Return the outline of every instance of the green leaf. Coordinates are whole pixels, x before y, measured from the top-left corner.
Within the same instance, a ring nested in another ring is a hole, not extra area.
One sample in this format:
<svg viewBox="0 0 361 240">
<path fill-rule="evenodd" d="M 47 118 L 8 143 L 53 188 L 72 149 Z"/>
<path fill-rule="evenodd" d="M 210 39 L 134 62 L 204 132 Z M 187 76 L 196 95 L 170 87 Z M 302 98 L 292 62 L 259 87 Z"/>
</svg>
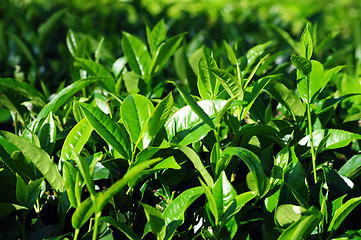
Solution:
<svg viewBox="0 0 361 240">
<path fill-rule="evenodd" d="M 101 79 L 104 84 L 106 89 L 110 92 L 114 92 L 115 88 L 115 81 L 111 73 L 103 66 L 99 63 L 93 61 L 89 59 L 79 58 L 75 57 L 75 64 L 79 65 L 84 69 L 91 75 L 97 77 L 101 77 Z"/>
<path fill-rule="evenodd" d="M 203 188 L 205 194 L 208 201 L 209 206 L 212 214 L 213 214 L 215 221 L 215 225 L 219 224 L 218 223 L 219 218 L 216 201 L 215 202 L 215 198 L 212 193 L 209 187 L 200 179 L 199 180 Z"/>
<path fill-rule="evenodd" d="M 16 47 L 25 58 L 29 61 L 31 65 L 35 65 L 36 63 L 36 61 L 33 55 L 33 54 L 28 47 L 24 41 L 17 35 L 12 33 L 13 32 L 7 31 L 7 33 L 10 39 L 12 39 L 16 46 Z"/>
<path fill-rule="evenodd" d="M 103 208 L 104 208 L 108 201 L 109 201 L 127 185 L 133 179 L 147 168 L 153 164 L 154 164 L 162 160 L 163 159 L 153 159 L 136 165 L 130 168 L 123 177 L 123 178 L 119 180 L 113 184 L 106 190 L 100 195 L 96 198 L 97 205 L 100 212 Z"/>
<path fill-rule="evenodd" d="M 89 166 L 85 160 L 82 156 L 78 156 L 75 152 L 73 152 L 74 160 L 82 176 L 86 183 L 87 188 L 90 194 L 90 195 L 94 196 L 96 195 L 95 188 L 95 184 L 92 177 Z M 78 187 L 77 185 L 76 187 Z"/>
<path fill-rule="evenodd" d="M 294 66 L 299 70 L 300 70 L 303 75 L 301 76 L 308 76 L 310 73 L 312 69 L 311 61 L 303 57 L 293 55 L 292 57 L 291 55 L 291 61 Z"/>
<path fill-rule="evenodd" d="M 51 155 L 54 149 L 56 142 L 56 138 L 57 134 L 56 127 L 53 117 L 52 113 L 50 111 L 50 113 L 40 128 L 38 133 L 38 137 L 40 142 L 41 148 L 46 151 L 49 155 Z"/>
<path fill-rule="evenodd" d="M 177 87 L 177 88 L 185 101 L 190 107 L 194 113 L 195 113 L 207 124 L 213 129 L 215 129 L 215 127 L 211 119 L 197 103 L 191 95 L 187 92 L 179 85 L 175 82 L 172 83 Z"/>
<path fill-rule="evenodd" d="M 32 161 L 32 162 L 48 181 L 55 191 L 59 192 L 63 192 L 63 180 L 57 168 L 56 164 L 52 161 L 47 153 L 43 150 L 30 143 L 18 136 L 8 132 L 4 131 L 0 131 L 0 135 L 7 139 L 11 143 L 15 145 L 26 157 Z"/>
<path fill-rule="evenodd" d="M 312 232 L 322 219 L 322 215 L 318 210 L 313 207 L 311 207 L 310 211 L 309 209 L 307 215 L 303 216 L 298 220 L 288 227 L 281 235 L 278 239 L 279 240 L 300 239 L 307 239 Z"/>
<path fill-rule="evenodd" d="M 124 100 L 121 106 L 121 116 L 125 127 L 128 131 L 131 138 L 137 146 L 139 142 L 140 149 L 147 147 L 150 142 L 149 134 L 145 132 L 147 129 L 147 123 L 150 116 L 154 108 L 154 107 L 150 100 L 145 97 L 141 95 L 134 94 L 133 95 L 129 95 Z M 141 138 L 144 141 L 140 142 Z"/>
<path fill-rule="evenodd" d="M 204 50 L 205 47 L 203 46 L 196 50 L 195 50 L 189 58 L 189 63 L 194 73 L 198 77 L 199 70 L 198 69 L 198 64 L 203 54 Z"/>
<path fill-rule="evenodd" d="M 154 137 L 161 128 L 163 127 L 172 111 L 173 103 L 173 98 L 171 93 L 170 93 L 160 102 L 159 102 L 150 115 L 147 128 L 147 132 L 149 133 L 151 137 Z"/>
<path fill-rule="evenodd" d="M 202 139 L 212 128 L 208 124 L 204 123 L 200 117 L 192 110 L 190 106 L 185 106 L 172 115 L 165 124 L 165 128 L 167 132 L 168 140 L 174 143 L 182 145 L 187 145 L 195 141 Z M 205 113 L 213 119 L 214 114 L 214 106 L 217 112 L 221 112 L 223 108 L 227 105 L 227 101 L 219 100 L 214 100 L 213 102 L 210 100 L 205 100 L 197 102 L 198 106 L 202 108 Z"/>
<path fill-rule="evenodd" d="M 133 167 L 128 171 L 126 173 L 122 178 L 111 185 L 108 189 L 101 193 L 98 193 L 94 201 L 97 205 L 97 209 L 101 212 L 108 202 L 128 184 L 132 179 L 138 175 L 148 167 L 157 162 L 161 160 L 159 159 L 155 160 L 150 160 L 139 164 Z M 74 228 L 78 229 L 84 225 L 89 219 L 93 215 L 94 211 L 93 200 L 89 197 L 81 203 L 77 208 L 74 213 L 72 217 L 72 224 Z"/>
<path fill-rule="evenodd" d="M 233 216 L 237 214 L 242 208 L 242 207 L 257 196 L 256 193 L 250 191 L 241 194 L 237 196 L 228 204 L 224 210 L 224 213 L 221 219 L 222 225 L 226 224 L 227 222 L 231 220 Z"/>
<path fill-rule="evenodd" d="M 21 82 L 14 80 L 16 79 L 8 78 L 0 78 L 0 85 L 1 89 L 7 88 L 7 93 L 8 95 L 8 90 L 11 90 L 17 93 L 17 98 L 20 95 L 29 100 L 34 104 L 37 106 L 44 106 L 46 100 L 43 94 L 33 87 L 25 82 Z"/>
<path fill-rule="evenodd" d="M 200 95 L 203 100 L 210 99 L 215 99 L 218 91 L 219 85 L 219 83 L 215 75 L 211 69 L 218 69 L 218 68 L 215 61 L 211 55 L 211 52 L 206 48 L 205 47 L 202 55 L 198 63 L 198 79 L 197 83 L 198 89 Z"/>
<path fill-rule="evenodd" d="M 361 154 L 357 154 L 352 157 L 339 169 L 338 173 L 348 178 L 353 179 L 359 176 L 361 172 Z"/>
<path fill-rule="evenodd" d="M 76 34 L 70 29 L 69 28 L 66 38 L 66 44 L 70 53 L 73 57 L 76 57 L 78 45 L 79 41 Z"/>
<path fill-rule="evenodd" d="M 340 226 L 348 215 L 349 215 L 351 211 L 361 203 L 361 197 L 356 197 L 358 198 L 353 198 L 349 200 L 345 203 L 339 208 L 338 208 L 333 216 L 329 226 L 328 231 L 336 231 Z"/>
<path fill-rule="evenodd" d="M 128 93 L 131 94 L 138 93 L 139 91 L 138 85 L 139 83 L 140 77 L 135 72 L 131 71 L 129 72 L 127 72 L 124 74 L 123 75 L 124 84 Z"/>
<path fill-rule="evenodd" d="M 149 54 L 148 50 L 146 46 L 141 40 L 134 36 L 126 32 L 122 32 L 123 36 L 122 41 L 122 47 L 124 54 L 127 59 L 128 63 L 130 67 L 134 72 L 140 76 L 142 76 L 148 73 L 151 62 L 151 58 Z"/>
<path fill-rule="evenodd" d="M 200 173 L 208 186 L 209 187 L 213 187 L 214 183 L 212 178 L 211 176 L 204 166 L 201 160 L 197 154 L 194 150 L 188 147 L 184 146 L 177 146 L 177 148 L 183 152 L 192 162 L 195 167 Z"/>
<path fill-rule="evenodd" d="M 219 79 L 221 84 L 227 92 L 231 97 L 235 97 L 239 100 L 242 100 L 243 98 L 243 90 L 239 81 L 238 78 L 232 75 L 226 71 L 221 69 L 215 68 L 214 70 L 213 68 L 209 70 L 214 73 Z"/>
<path fill-rule="evenodd" d="M 321 142 L 324 137 L 328 136 L 328 138 L 325 144 L 324 151 L 326 150 L 335 149 L 347 146 L 351 141 L 361 139 L 361 135 L 354 133 L 342 130 L 336 129 L 320 129 L 313 132 L 313 143 L 316 148 Z M 311 136 L 307 135 L 299 141 L 299 145 L 310 147 L 310 137 Z"/>
<path fill-rule="evenodd" d="M 310 60 L 312 55 L 313 50 L 313 46 L 312 39 L 311 35 L 308 29 L 308 24 L 307 24 L 301 36 L 301 40 L 300 40 L 302 56 L 307 59 Z"/>
<path fill-rule="evenodd" d="M 91 198 L 89 196 L 87 199 L 82 202 L 79 206 L 77 206 L 76 210 L 73 214 L 71 219 L 73 228 L 78 229 L 80 229 L 89 219 L 93 214 L 94 212 L 93 202 Z"/>
<path fill-rule="evenodd" d="M 152 64 L 149 71 L 150 75 L 152 75 L 159 71 L 165 64 L 167 61 L 174 53 L 177 49 L 186 33 L 182 33 L 180 34 L 175 36 L 163 43 L 159 46 L 154 54 L 152 62 Z"/>
<path fill-rule="evenodd" d="M 253 69 L 246 80 L 245 84 L 244 84 L 243 88 L 246 88 L 248 85 L 250 81 L 251 81 L 255 74 L 258 69 L 263 61 L 269 57 L 269 54 L 266 55 L 266 56 L 261 59 Z"/>
<path fill-rule="evenodd" d="M 111 225 L 119 230 L 123 233 L 129 238 L 127 239 L 134 240 L 141 240 L 137 234 L 127 225 L 119 221 L 112 217 L 108 216 L 109 217 L 101 217 L 100 219 L 105 222 Z"/>
<path fill-rule="evenodd" d="M 148 205 L 144 203 L 141 203 L 145 212 L 146 217 L 151 227 L 153 233 L 156 235 L 158 240 L 164 239 L 166 232 L 165 220 L 164 219 L 162 215 L 162 212 L 153 207 Z"/>
<path fill-rule="evenodd" d="M 250 69 L 259 57 L 263 55 L 265 50 L 272 42 L 270 41 L 265 43 L 257 45 L 248 50 L 246 54 L 247 65 L 244 71 L 244 73 L 248 73 Z M 263 57 L 263 59 L 259 61 L 258 66 L 253 69 L 257 69 L 259 65 L 264 59 Z M 252 75 L 251 73 L 250 75 Z"/>
<path fill-rule="evenodd" d="M 265 89 L 271 96 L 284 106 L 285 106 L 288 111 L 292 114 L 293 119 L 300 121 L 303 117 L 305 112 L 305 106 L 294 92 L 294 91 L 288 88 L 284 85 L 276 80 L 272 80 L 266 85 Z"/>
<path fill-rule="evenodd" d="M 41 178 L 34 181 L 30 181 L 26 187 L 27 194 L 28 194 L 26 206 L 29 208 L 33 207 L 41 192 L 42 190 L 42 184 L 44 187 L 45 185 L 45 184 L 43 185 L 45 179 Z"/>
<path fill-rule="evenodd" d="M 36 108 L 45 106 L 45 97 L 39 92 L 34 88 L 24 82 L 20 82 L 10 78 L 0 78 L 0 105 L 14 113 L 17 112 L 18 121 L 23 124 L 25 124 L 26 116 L 30 111 L 36 111 Z M 32 110 L 30 109 L 35 108 Z"/>
<path fill-rule="evenodd" d="M 63 9 L 54 13 L 43 23 L 42 23 L 38 29 L 39 36 L 38 39 L 38 43 L 37 41 L 39 47 L 43 47 L 47 43 L 44 41 L 48 41 L 50 36 L 51 36 L 56 29 L 61 25 L 58 23 L 64 19 L 64 15 L 67 13 L 67 9 Z"/>
<path fill-rule="evenodd" d="M 212 191 L 215 201 L 217 209 L 218 215 L 218 216 L 222 216 L 229 204 L 234 200 L 237 195 L 237 194 L 230 182 L 228 180 L 226 175 L 224 171 L 223 171 L 215 183 L 212 189 Z"/>
<path fill-rule="evenodd" d="M 88 104 L 77 102 L 81 107 L 89 122 L 102 138 L 108 142 L 117 152 L 121 154 L 123 158 L 128 159 L 130 155 L 130 144 L 127 137 L 125 130 L 108 116 L 99 109 Z"/>
<path fill-rule="evenodd" d="M 0 203 L 0 220 L 1 220 L 5 217 L 11 214 L 12 212 L 20 210 L 27 210 L 28 208 L 16 204 L 6 203 Z"/>
<path fill-rule="evenodd" d="M 326 185 L 328 190 L 328 198 L 331 202 L 332 201 L 343 195 L 350 193 L 355 187 L 355 184 L 349 179 L 339 174 L 333 169 L 330 168 L 326 166 L 322 166 L 322 169 L 324 173 Z"/>
<path fill-rule="evenodd" d="M 74 126 L 68 134 L 65 140 L 62 148 L 61 153 L 60 159 L 63 161 L 67 160 L 74 159 L 73 152 L 74 152 L 79 155 L 84 146 L 87 142 L 90 137 L 93 130 L 92 126 L 87 119 L 88 118 L 84 118 Z"/>
<path fill-rule="evenodd" d="M 188 207 L 199 197 L 204 193 L 204 191 L 203 187 L 196 187 L 184 191 L 169 204 L 163 213 L 163 217 L 167 226 L 166 236 L 164 239 L 166 240 L 171 239 L 173 235 L 176 230 L 184 221 L 184 214 Z"/>
<path fill-rule="evenodd" d="M 307 214 L 307 209 L 303 207 L 290 204 L 283 204 L 278 207 L 275 214 L 275 218 L 280 227 L 285 228 L 286 228 L 292 224 L 300 219 L 306 212 Z"/>
<path fill-rule="evenodd" d="M 300 75 L 298 71 L 297 76 L 297 87 L 299 91 L 300 95 L 302 99 L 305 103 L 308 103 L 308 101 L 313 102 L 320 92 L 324 86 L 323 81 L 324 83 L 324 70 L 323 66 L 320 62 L 313 60 L 311 60 L 312 69 L 308 76 Z"/>
<path fill-rule="evenodd" d="M 228 60 L 229 60 L 231 64 L 235 65 L 238 64 L 237 58 L 235 53 L 233 49 L 230 45 L 228 45 L 226 41 L 223 41 L 223 43 L 225 47 L 227 52 Z"/>
<path fill-rule="evenodd" d="M 188 57 L 186 51 L 186 46 L 182 45 L 182 46 L 178 48 L 174 55 L 174 67 L 178 77 L 182 84 L 182 86 L 189 87 L 191 95 L 198 95 L 197 80 L 197 78 L 195 74 L 190 65 Z"/>
<path fill-rule="evenodd" d="M 320 100 L 316 110 L 315 113 L 319 115 L 320 114 L 325 112 L 332 108 L 338 104 L 342 101 L 354 96 L 361 95 L 359 94 L 348 94 L 338 98 L 329 98 Z"/>
<path fill-rule="evenodd" d="M 31 179 L 33 180 L 38 178 L 41 177 L 41 173 L 37 170 L 33 163 L 21 153 L 21 152 L 15 145 L 11 143 L 5 138 L 1 136 L 0 137 L 0 157 L 1 161 L 5 164 L 14 175 L 17 173 L 23 177 L 26 176 Z"/>
<path fill-rule="evenodd" d="M 166 30 L 166 26 L 164 20 L 162 19 L 156 24 L 152 30 L 149 29 L 148 25 L 146 25 L 147 35 L 148 42 L 152 55 L 154 56 L 156 50 L 161 43 L 166 39 L 166 35 L 167 31 Z"/>
<path fill-rule="evenodd" d="M 261 163 L 258 157 L 253 153 L 247 149 L 239 147 L 228 147 L 222 152 L 222 157 L 233 156 L 235 155 L 245 162 L 245 163 L 249 169 L 253 179 L 256 189 L 251 189 L 251 190 L 256 192 L 259 197 L 261 197 L 265 195 L 268 191 L 269 187 L 269 180 L 265 174 Z"/>
<path fill-rule="evenodd" d="M 298 202 L 304 207 L 308 207 L 308 204 L 307 204 L 309 196 L 307 181 L 307 176 L 305 171 L 302 165 L 299 161 L 294 150 L 293 146 L 289 148 L 289 161 L 287 169 L 284 175 L 284 182 L 287 187 L 289 191 L 281 191 L 281 198 L 283 193 L 288 202 L 291 198 L 292 200 L 292 195 L 289 195 L 292 193 Z"/>
<path fill-rule="evenodd" d="M 300 50 L 298 42 L 293 39 L 289 34 L 289 33 L 282 29 L 283 28 L 278 27 L 275 25 L 269 25 L 278 32 L 287 42 L 298 55 L 300 55 L 302 54 Z"/>
<path fill-rule="evenodd" d="M 16 198 L 20 206 L 26 206 L 26 204 L 28 200 L 28 192 L 26 188 L 26 184 L 22 178 L 17 174 L 16 175 L 16 180 L 17 178 L 16 185 Z"/>
<path fill-rule="evenodd" d="M 80 186 L 76 186 L 76 178 L 77 172 L 73 166 L 69 162 L 65 161 L 62 169 L 63 173 L 64 187 L 67 193 L 68 199 L 71 205 L 75 208 L 77 208 L 78 202 L 77 203 L 77 198 L 75 192 L 75 188 L 80 188 Z"/>
<path fill-rule="evenodd" d="M 246 101 L 246 106 L 243 110 L 241 119 L 242 119 L 246 116 L 256 99 L 272 78 L 277 77 L 277 75 L 269 75 L 269 76 L 259 79 L 258 81 L 254 83 L 250 86 L 248 86 L 244 92 L 244 101 Z"/>
<path fill-rule="evenodd" d="M 49 103 L 41 110 L 36 119 L 37 123 L 38 122 L 43 118 L 47 117 L 50 113 L 51 112 L 55 113 L 64 103 L 77 92 L 85 88 L 85 87 L 102 79 L 102 77 L 91 77 L 93 78 L 88 78 L 80 80 L 77 81 L 68 86 L 55 95 Z M 37 129 L 37 126 L 35 126 L 35 129 Z"/>
<path fill-rule="evenodd" d="M 159 163 L 152 168 L 152 172 L 154 170 L 171 169 L 181 169 L 181 166 L 176 162 L 174 157 L 172 156 L 170 156 Z"/>
</svg>

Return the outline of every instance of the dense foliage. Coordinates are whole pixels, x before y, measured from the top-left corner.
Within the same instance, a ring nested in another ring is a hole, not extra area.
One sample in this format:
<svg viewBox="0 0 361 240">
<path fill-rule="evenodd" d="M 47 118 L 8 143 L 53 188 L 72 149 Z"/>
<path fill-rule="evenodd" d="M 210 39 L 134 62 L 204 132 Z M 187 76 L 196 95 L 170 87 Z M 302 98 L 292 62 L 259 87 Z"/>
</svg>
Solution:
<svg viewBox="0 0 361 240">
<path fill-rule="evenodd" d="M 279 4 L 262 1 L 227 2 L 223 1 L 188 3 L 180 1 L 160 1 L 156 4 L 149 1 L 26 1 L 4 0 L 0 6 L 0 236 L 4 239 L 287 239 L 353 239 L 361 236 L 361 222 L 352 220 L 361 213 L 360 175 L 361 171 L 361 40 L 359 4 L 356 0 L 330 3 L 309 1 Z"/>
</svg>

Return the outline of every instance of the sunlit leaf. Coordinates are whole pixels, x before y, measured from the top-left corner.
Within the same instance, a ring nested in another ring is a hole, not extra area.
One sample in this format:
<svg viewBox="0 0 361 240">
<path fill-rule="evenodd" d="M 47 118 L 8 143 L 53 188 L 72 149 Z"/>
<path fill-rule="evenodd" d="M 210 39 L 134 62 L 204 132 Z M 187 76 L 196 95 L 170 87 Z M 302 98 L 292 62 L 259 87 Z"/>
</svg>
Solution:
<svg viewBox="0 0 361 240">
<path fill-rule="evenodd" d="M 63 180 L 58 170 L 56 165 L 45 151 L 28 142 L 20 137 L 11 133 L 4 131 L 0 131 L 0 135 L 6 138 L 10 142 L 16 146 L 26 157 L 32 161 L 32 162 L 43 175 L 49 182 L 52 187 L 58 192 L 63 192 Z"/>
</svg>

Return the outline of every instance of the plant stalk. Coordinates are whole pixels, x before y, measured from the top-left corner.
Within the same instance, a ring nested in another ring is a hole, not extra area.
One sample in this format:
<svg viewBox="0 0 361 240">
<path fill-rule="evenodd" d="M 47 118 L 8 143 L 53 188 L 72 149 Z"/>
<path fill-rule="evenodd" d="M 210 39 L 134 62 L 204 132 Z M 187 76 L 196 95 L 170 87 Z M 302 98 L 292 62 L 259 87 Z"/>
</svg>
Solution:
<svg viewBox="0 0 361 240">
<path fill-rule="evenodd" d="M 308 126 L 310 138 L 311 151 L 312 161 L 314 180 L 316 184 L 317 182 L 316 165 L 316 157 L 314 148 L 313 137 L 312 121 L 311 118 L 310 103 L 310 99 L 308 96 L 307 111 Z"/>
<path fill-rule="evenodd" d="M 75 229 L 74 236 L 74 240 L 77 240 L 79 235 L 80 229 L 76 228 L 78 229 Z"/>
<path fill-rule="evenodd" d="M 101 217 L 101 213 L 100 211 L 96 213 L 95 216 L 94 226 L 92 240 L 97 240 L 98 231 L 99 219 Z"/>
</svg>

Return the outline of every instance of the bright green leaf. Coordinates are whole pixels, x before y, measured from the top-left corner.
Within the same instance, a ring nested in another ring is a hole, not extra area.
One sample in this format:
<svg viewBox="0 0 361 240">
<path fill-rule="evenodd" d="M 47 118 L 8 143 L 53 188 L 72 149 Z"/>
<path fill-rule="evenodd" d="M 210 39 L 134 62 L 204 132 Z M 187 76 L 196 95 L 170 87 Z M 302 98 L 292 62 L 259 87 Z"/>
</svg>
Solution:
<svg viewBox="0 0 361 240">
<path fill-rule="evenodd" d="M 63 180 L 57 168 L 56 164 L 52 161 L 47 153 L 43 150 L 30 143 L 18 136 L 8 132 L 4 131 L 0 131 L 0 135 L 4 137 L 11 143 L 18 147 L 21 152 L 29 159 L 30 159 L 37 168 L 49 182 L 52 187 L 53 187 L 55 191 L 59 192 L 63 192 Z"/>
<path fill-rule="evenodd" d="M 130 155 L 130 144 L 127 137 L 125 130 L 108 116 L 99 109 L 88 104 L 77 102 L 81 107 L 89 122 L 93 127 L 99 134 L 101 136 L 119 153 L 126 159 L 128 159 Z"/>
</svg>

